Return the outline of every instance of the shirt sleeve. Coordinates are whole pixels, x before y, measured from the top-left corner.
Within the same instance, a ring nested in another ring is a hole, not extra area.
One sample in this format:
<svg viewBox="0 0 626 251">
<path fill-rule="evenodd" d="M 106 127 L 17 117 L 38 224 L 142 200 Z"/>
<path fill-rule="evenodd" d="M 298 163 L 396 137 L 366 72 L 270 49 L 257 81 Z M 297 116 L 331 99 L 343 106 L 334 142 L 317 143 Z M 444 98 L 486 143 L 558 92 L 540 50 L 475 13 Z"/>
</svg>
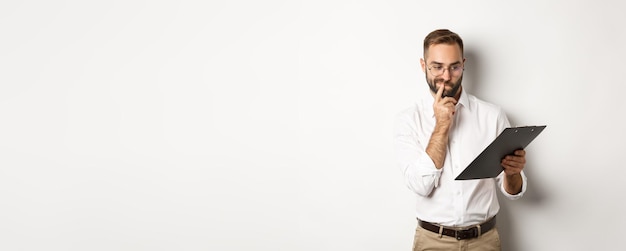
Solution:
<svg viewBox="0 0 626 251">
<path fill-rule="evenodd" d="M 527 187 L 527 178 L 522 170 L 521 174 L 522 178 L 522 189 L 520 193 L 513 195 L 509 194 L 506 190 L 504 186 L 504 172 L 500 173 L 496 178 L 498 186 L 505 197 L 509 199 L 514 200 L 521 198 L 525 192 Z M 511 126 L 509 121 L 504 111 L 500 110 L 498 118 L 498 134 L 502 132 L 506 128 Z"/>
<path fill-rule="evenodd" d="M 428 196 L 438 184 L 441 174 L 441 170 L 436 168 L 434 163 L 431 158 L 427 155 L 425 151 L 427 142 L 421 143 L 418 141 L 417 134 L 414 127 L 415 123 L 412 116 L 409 116 L 406 113 L 396 116 L 394 135 L 394 149 L 396 157 L 396 162 L 402 173 L 405 183 L 411 191 L 422 196 Z"/>
<path fill-rule="evenodd" d="M 501 173 L 497 178 L 498 186 L 499 186 L 502 193 L 505 197 L 511 200 L 516 200 L 522 197 L 526 190 L 527 184 L 527 178 L 525 175 L 523 169 L 521 173 L 522 179 L 522 189 L 520 193 L 513 195 L 508 193 L 505 188 L 504 185 L 504 172 Z"/>
</svg>

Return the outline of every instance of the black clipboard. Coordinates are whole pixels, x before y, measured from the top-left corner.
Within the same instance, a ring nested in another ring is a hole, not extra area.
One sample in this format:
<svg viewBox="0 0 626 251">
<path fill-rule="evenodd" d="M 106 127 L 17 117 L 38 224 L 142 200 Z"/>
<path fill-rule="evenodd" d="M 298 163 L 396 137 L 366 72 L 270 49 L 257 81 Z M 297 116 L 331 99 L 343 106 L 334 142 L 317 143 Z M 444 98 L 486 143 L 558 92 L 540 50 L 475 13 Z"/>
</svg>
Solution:
<svg viewBox="0 0 626 251">
<path fill-rule="evenodd" d="M 467 180 L 474 179 L 493 178 L 499 175 L 503 170 L 501 164 L 501 160 L 507 155 L 511 154 L 516 150 L 525 148 L 532 141 L 547 127 L 545 126 L 535 126 L 513 127 L 506 128 L 490 145 L 469 164 L 467 168 L 456 177 L 455 180 Z"/>
</svg>

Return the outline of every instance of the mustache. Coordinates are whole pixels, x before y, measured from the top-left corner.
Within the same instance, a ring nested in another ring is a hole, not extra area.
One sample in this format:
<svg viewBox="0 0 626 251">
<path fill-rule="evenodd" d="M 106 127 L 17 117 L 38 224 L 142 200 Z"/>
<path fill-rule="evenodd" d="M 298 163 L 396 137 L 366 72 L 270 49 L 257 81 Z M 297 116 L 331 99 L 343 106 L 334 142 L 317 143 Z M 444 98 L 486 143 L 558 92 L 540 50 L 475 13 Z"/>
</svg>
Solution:
<svg viewBox="0 0 626 251">
<path fill-rule="evenodd" d="M 458 91 L 461 87 L 461 85 L 463 77 L 462 75 L 459 77 L 457 81 L 453 81 L 453 79 L 445 80 L 443 78 L 437 77 L 430 79 L 429 76 L 428 72 L 426 72 L 426 81 L 432 93 L 437 93 L 438 90 L 437 85 L 443 83 L 444 86 L 451 87 L 451 90 L 442 92 L 442 96 L 447 97 L 445 96 L 453 97 Z"/>
<path fill-rule="evenodd" d="M 442 79 L 434 79 L 434 83 L 436 84 L 438 83 L 442 83 L 448 85 L 453 84 L 452 81 L 448 80 L 449 81 L 446 81 Z"/>
</svg>

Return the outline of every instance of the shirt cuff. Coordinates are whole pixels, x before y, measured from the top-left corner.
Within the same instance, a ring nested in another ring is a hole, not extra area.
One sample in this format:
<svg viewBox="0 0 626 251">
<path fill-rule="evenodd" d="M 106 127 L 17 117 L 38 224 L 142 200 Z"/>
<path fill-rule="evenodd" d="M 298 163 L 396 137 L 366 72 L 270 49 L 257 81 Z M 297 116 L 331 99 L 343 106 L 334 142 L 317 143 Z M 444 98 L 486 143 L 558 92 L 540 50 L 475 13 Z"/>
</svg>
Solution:
<svg viewBox="0 0 626 251">
<path fill-rule="evenodd" d="M 503 175 L 501 185 L 500 187 L 502 192 L 504 196 L 511 200 L 516 200 L 522 197 L 525 192 L 527 188 L 527 179 L 523 171 L 519 174 L 521 174 L 522 180 L 522 188 L 520 192 L 516 194 L 513 195 L 508 193 L 505 188 L 504 185 L 504 181 L 505 177 L 504 176 L 504 172 L 500 175 Z"/>
<path fill-rule="evenodd" d="M 434 183 L 435 188 L 439 186 L 439 182 L 442 171 L 442 169 L 437 169 L 432 159 L 426 154 L 425 155 L 421 157 L 418 161 L 420 167 L 420 174 L 422 177 L 425 183 Z M 427 182 L 428 179 L 431 179 L 431 181 Z"/>
</svg>

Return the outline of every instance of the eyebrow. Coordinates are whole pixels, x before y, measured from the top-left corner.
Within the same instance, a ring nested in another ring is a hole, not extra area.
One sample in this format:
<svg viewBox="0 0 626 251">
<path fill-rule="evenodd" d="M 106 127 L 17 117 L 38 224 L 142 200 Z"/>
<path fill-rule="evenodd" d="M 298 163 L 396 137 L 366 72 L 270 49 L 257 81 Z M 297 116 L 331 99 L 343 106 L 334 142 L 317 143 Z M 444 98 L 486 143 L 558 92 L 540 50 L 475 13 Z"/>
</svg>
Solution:
<svg viewBox="0 0 626 251">
<path fill-rule="evenodd" d="M 432 63 L 431 61 L 431 66 L 432 64 L 443 65 L 443 63 L 439 62 L 433 61 Z M 454 65 L 462 63 L 459 61 L 457 61 L 452 63 L 449 65 Z"/>
</svg>

